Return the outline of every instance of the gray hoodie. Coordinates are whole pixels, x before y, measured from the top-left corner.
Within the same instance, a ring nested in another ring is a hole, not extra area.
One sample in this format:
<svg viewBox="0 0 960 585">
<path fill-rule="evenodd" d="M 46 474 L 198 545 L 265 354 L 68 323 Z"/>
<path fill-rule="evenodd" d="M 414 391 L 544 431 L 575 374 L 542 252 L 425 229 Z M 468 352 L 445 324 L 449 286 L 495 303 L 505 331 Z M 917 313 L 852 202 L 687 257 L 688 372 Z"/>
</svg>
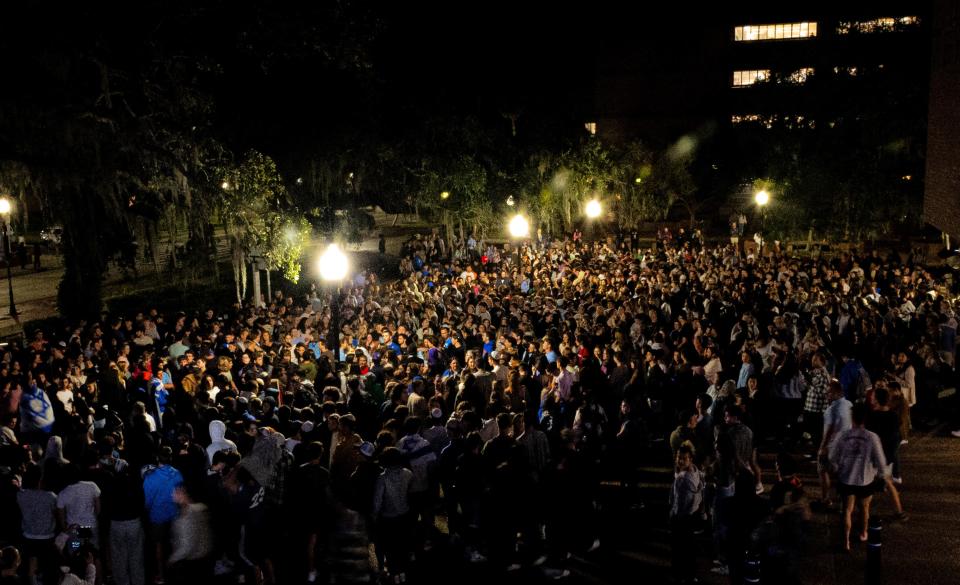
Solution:
<svg viewBox="0 0 960 585">
<path fill-rule="evenodd" d="M 238 449 L 235 443 L 225 438 L 226 425 L 221 420 L 214 420 L 209 423 L 208 429 L 211 440 L 210 444 L 206 449 L 208 457 L 208 461 L 212 466 L 212 461 L 214 454 L 220 451 L 237 451 Z"/>
</svg>

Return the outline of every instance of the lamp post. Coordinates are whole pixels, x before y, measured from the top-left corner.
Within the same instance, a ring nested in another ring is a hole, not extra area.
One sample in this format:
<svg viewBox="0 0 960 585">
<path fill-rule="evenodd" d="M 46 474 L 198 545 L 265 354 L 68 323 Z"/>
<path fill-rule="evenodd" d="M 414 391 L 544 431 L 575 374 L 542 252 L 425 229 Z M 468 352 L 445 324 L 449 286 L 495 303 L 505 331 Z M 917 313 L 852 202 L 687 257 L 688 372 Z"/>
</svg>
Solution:
<svg viewBox="0 0 960 585">
<path fill-rule="evenodd" d="M 515 249 L 516 263 L 518 270 L 521 270 L 521 262 L 519 244 L 521 239 L 529 236 L 529 222 L 523 215 L 518 213 L 510 221 L 508 225 L 508 229 Z"/>
<path fill-rule="evenodd" d="M 339 326 L 341 298 L 342 293 L 341 284 L 348 271 L 348 259 L 336 243 L 331 243 L 318 260 L 318 266 L 321 279 L 332 286 L 336 283 L 336 291 L 332 297 L 330 330 L 328 335 L 333 355 L 334 367 L 339 360 Z"/>
<path fill-rule="evenodd" d="M 769 193 L 765 190 L 760 190 L 755 194 L 754 199 L 760 209 L 761 219 L 761 224 L 759 248 L 759 256 L 762 260 L 763 255 L 765 218 L 765 206 L 769 203 L 770 197 Z"/>
<path fill-rule="evenodd" d="M 596 220 L 602 215 L 602 207 L 600 201 L 595 198 L 587 202 L 584 209 L 586 215 L 590 222 L 591 239 L 595 241 L 596 237 Z"/>
<path fill-rule="evenodd" d="M 11 270 L 12 256 L 8 230 L 8 225 L 12 207 L 10 200 L 6 197 L 0 197 L 0 221 L 2 221 L 2 228 L 3 246 L 6 264 L 7 275 L 9 296 L 9 315 L 16 318 L 18 313 L 15 306 Z"/>
</svg>

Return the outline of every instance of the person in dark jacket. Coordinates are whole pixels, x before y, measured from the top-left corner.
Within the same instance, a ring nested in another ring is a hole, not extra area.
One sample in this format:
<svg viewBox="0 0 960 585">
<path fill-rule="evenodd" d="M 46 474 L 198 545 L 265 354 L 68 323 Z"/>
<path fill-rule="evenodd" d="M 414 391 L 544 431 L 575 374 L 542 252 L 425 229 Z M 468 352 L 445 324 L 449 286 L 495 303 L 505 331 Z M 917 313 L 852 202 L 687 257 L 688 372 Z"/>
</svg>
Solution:
<svg viewBox="0 0 960 585">
<path fill-rule="evenodd" d="M 306 539 L 307 581 L 312 583 L 317 580 L 318 568 L 318 547 L 321 540 L 319 535 L 328 518 L 328 501 L 331 479 L 329 470 L 322 465 L 325 450 L 322 443 L 315 441 L 306 445 L 304 456 L 308 462 L 296 468 L 291 486 L 291 498 L 298 521 L 300 537 Z"/>
</svg>

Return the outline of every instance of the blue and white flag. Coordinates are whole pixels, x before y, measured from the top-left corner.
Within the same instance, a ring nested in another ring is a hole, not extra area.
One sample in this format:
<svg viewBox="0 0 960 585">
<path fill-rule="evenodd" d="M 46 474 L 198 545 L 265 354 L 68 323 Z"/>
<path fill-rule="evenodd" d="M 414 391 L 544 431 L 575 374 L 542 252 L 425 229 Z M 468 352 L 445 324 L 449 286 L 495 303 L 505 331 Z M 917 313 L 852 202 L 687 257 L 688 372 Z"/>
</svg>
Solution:
<svg viewBox="0 0 960 585">
<path fill-rule="evenodd" d="M 55 420 L 53 408 L 49 398 L 44 391 L 38 388 L 36 384 L 32 384 L 22 395 L 20 403 L 21 419 L 21 432 L 28 432 L 41 431 L 47 433 L 51 431 Z"/>
</svg>

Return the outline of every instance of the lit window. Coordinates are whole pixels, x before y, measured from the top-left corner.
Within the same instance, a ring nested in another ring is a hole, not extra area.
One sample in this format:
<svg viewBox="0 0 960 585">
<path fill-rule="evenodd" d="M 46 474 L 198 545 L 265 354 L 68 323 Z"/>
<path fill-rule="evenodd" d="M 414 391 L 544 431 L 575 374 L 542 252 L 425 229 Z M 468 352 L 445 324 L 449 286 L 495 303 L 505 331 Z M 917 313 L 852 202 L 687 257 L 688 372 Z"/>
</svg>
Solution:
<svg viewBox="0 0 960 585">
<path fill-rule="evenodd" d="M 810 67 L 806 67 L 795 71 L 785 78 L 787 82 L 793 84 L 801 84 L 805 83 L 808 77 L 814 73 L 814 69 Z"/>
<path fill-rule="evenodd" d="M 746 122 L 755 122 L 760 120 L 761 116 L 758 114 L 735 114 L 731 116 L 731 122 L 734 124 L 738 124 Z"/>
<path fill-rule="evenodd" d="M 756 83 L 766 81 L 770 75 L 770 70 L 766 69 L 762 70 L 755 70 L 733 71 L 733 87 L 739 87 L 749 86 Z"/>
<path fill-rule="evenodd" d="M 793 129 L 798 129 L 815 128 L 815 120 L 798 114 L 794 115 L 786 114 L 782 115 L 772 114 L 765 115 L 759 114 L 735 114 L 730 116 L 732 125 L 746 125 L 757 126 L 770 129 L 777 125 L 784 128 Z"/>
<path fill-rule="evenodd" d="M 596 135 L 597 126 L 597 122 L 588 122 L 584 124 L 586 130 L 592 135 Z"/>
<path fill-rule="evenodd" d="M 837 34 L 848 34 L 852 32 L 861 33 L 889 32 L 894 30 L 898 27 L 909 27 L 918 25 L 920 21 L 918 17 L 914 16 L 904 16 L 900 17 L 885 17 L 862 21 L 842 21 L 837 24 Z"/>
<path fill-rule="evenodd" d="M 817 22 L 802 22 L 798 23 L 789 23 L 762 25 L 746 25 L 734 27 L 734 40 L 738 42 L 745 41 L 794 39 L 807 38 L 816 36 Z"/>
<path fill-rule="evenodd" d="M 856 76 L 858 72 L 857 66 L 838 66 L 833 68 L 834 73 L 840 75 Z"/>
</svg>

